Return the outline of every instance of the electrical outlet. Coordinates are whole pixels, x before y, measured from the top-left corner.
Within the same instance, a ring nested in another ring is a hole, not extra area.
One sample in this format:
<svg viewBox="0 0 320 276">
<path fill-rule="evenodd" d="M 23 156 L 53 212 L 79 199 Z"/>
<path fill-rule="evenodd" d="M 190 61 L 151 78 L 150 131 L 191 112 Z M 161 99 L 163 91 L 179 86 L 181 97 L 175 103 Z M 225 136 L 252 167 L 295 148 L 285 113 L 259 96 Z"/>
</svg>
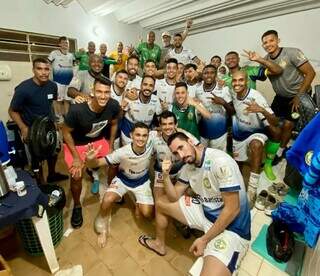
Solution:
<svg viewBox="0 0 320 276">
<path fill-rule="evenodd" d="M 11 80 L 12 76 L 11 68 L 7 65 L 0 65 L 0 81 L 7 81 Z"/>
</svg>

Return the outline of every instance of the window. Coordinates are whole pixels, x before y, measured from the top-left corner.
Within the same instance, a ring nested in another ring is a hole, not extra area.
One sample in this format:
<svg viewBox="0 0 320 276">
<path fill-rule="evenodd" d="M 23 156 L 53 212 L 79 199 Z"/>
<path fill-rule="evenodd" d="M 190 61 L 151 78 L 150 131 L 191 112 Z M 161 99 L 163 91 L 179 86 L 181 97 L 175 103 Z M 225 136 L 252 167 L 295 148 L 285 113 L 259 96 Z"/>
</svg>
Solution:
<svg viewBox="0 0 320 276">
<path fill-rule="evenodd" d="M 0 60 L 5 61 L 15 61 L 30 62 L 37 57 L 47 57 L 50 52 L 58 48 L 58 40 L 59 36 L 56 36 L 19 31 L 4 29 L 0 29 Z M 70 45 L 70 52 L 75 52 L 77 45 L 77 40 L 72 38 L 68 38 Z"/>
</svg>

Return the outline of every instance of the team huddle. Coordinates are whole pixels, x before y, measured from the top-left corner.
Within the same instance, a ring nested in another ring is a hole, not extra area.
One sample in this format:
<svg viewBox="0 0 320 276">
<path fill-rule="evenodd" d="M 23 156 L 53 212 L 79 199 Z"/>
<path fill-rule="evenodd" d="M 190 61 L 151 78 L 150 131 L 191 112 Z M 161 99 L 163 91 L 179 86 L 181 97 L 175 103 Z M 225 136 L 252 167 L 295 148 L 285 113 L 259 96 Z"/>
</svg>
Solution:
<svg viewBox="0 0 320 276">
<path fill-rule="evenodd" d="M 204 233 L 192 243 L 190 250 L 195 256 L 203 256 L 204 260 L 201 275 L 231 275 L 245 253 L 250 240 L 250 209 L 254 205 L 260 176 L 262 169 L 272 182 L 276 177 L 271 167 L 282 159 L 296 121 L 291 114 L 299 112 L 300 96 L 310 91 L 310 85 L 314 77 L 314 70 L 300 49 L 280 47 L 277 32 L 272 30 L 262 34 L 262 44 L 267 53 L 264 58 L 255 52 L 245 51 L 247 58 L 259 65 L 239 67 L 239 53 L 233 51 L 226 54 L 224 64 L 219 56 L 214 56 L 207 65 L 183 45 L 192 22 L 188 21 L 186 29 L 182 34 L 175 34 L 171 45 L 169 32 L 162 33 L 164 47 L 160 47 L 154 43 L 155 33 L 149 32 L 146 42 L 142 42 L 135 48 L 129 47 L 126 54 L 120 41 L 116 50 L 107 57 L 105 43 L 100 48 L 100 55 L 95 55 L 95 46 L 93 42 L 88 43 L 88 53 L 83 50 L 74 56 L 68 52 L 68 41 L 65 36 L 59 39 L 60 49 L 51 53 L 48 60 L 40 58 L 33 61 L 34 77 L 23 82 L 17 87 L 9 109 L 9 114 L 18 125 L 24 139 L 34 118 L 38 116 L 55 116 L 49 107 L 53 104 L 62 130 L 64 158 L 70 174 L 70 186 L 74 204 L 71 220 L 73 228 L 81 228 L 83 221 L 80 198 L 84 173 L 88 173 L 92 181 L 91 192 L 99 193 L 99 167 L 106 167 L 108 182 L 94 225 L 100 247 L 105 247 L 109 232 L 112 206 L 128 192 L 135 196 L 136 215 L 156 219 L 156 237 L 143 234 L 137 239 L 140 244 L 161 256 L 166 255 L 166 232 L 170 218 Z M 256 91 L 256 81 L 264 81 L 269 77 L 276 95 L 270 107 L 262 92 Z M 248 183 L 244 183 L 239 164 L 249 161 L 250 173 Z M 52 166 L 48 168 L 51 179 L 61 178 L 60 174 L 54 172 L 55 160 L 51 160 Z M 79 70 L 73 76 L 72 69 L 74 58 L 79 61 Z M 48 81 L 51 63 L 54 82 Z"/>
</svg>

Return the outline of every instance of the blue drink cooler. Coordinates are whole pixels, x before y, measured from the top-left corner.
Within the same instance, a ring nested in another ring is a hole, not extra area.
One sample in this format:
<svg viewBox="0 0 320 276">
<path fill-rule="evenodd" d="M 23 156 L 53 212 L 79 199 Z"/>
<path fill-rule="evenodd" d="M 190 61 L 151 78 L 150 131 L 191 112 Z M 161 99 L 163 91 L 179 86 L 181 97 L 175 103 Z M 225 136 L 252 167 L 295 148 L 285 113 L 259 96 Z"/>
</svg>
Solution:
<svg viewBox="0 0 320 276">
<path fill-rule="evenodd" d="M 0 121 L 0 159 L 3 165 L 4 165 L 10 162 L 9 150 L 9 146 L 6 132 L 5 127 L 2 121 Z"/>
</svg>

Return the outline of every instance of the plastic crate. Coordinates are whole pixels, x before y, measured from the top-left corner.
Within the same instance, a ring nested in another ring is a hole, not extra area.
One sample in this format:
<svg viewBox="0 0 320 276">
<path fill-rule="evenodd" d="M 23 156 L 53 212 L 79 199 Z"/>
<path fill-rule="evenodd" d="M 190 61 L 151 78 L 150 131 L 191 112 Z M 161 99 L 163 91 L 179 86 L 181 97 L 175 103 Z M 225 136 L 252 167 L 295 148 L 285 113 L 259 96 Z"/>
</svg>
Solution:
<svg viewBox="0 0 320 276">
<path fill-rule="evenodd" d="M 37 234 L 31 219 L 20 220 L 17 224 L 17 229 L 21 239 L 23 246 L 27 253 L 33 256 L 39 256 L 43 255 L 43 251 Z M 52 241 L 55 248 L 60 242 L 62 238 L 63 234 L 63 210 L 56 210 L 58 209 L 51 210 L 53 209 L 47 211 L 48 221 L 52 239 Z"/>
</svg>

